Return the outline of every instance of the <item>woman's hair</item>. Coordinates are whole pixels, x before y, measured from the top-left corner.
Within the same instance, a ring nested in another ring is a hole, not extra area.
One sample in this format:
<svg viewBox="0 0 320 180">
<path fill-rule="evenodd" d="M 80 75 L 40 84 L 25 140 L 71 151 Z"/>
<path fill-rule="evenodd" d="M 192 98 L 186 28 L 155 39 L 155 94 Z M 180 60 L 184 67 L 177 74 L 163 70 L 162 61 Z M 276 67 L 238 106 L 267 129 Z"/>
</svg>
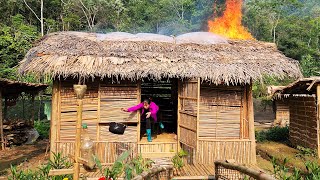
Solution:
<svg viewBox="0 0 320 180">
<path fill-rule="evenodd" d="M 151 103 L 151 100 L 149 99 L 144 99 L 143 103 L 144 102 L 145 102 L 149 104 Z"/>
</svg>

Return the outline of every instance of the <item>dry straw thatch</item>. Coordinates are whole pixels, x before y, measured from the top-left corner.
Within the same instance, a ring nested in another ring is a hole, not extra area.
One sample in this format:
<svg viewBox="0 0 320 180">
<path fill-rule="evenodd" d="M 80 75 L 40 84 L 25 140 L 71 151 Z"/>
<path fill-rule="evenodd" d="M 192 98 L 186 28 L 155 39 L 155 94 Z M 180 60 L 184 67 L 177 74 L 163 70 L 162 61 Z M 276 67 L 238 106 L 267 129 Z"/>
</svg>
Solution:
<svg viewBox="0 0 320 180">
<path fill-rule="evenodd" d="M 156 79 L 176 77 L 179 78 L 192 78 L 199 77 L 206 81 L 210 81 L 217 84 L 223 82 L 234 84 L 237 83 L 249 83 L 251 79 L 258 79 L 265 74 L 274 75 L 280 77 L 288 76 L 293 77 L 300 77 L 301 74 L 298 62 L 286 57 L 278 51 L 275 45 L 273 44 L 256 41 L 246 41 L 226 40 L 213 34 L 205 32 L 190 33 L 174 37 L 152 34 L 143 33 L 134 35 L 127 33 L 117 33 L 102 34 L 79 32 L 58 32 L 44 36 L 37 46 L 31 49 L 20 64 L 20 74 L 33 73 L 40 75 L 49 75 L 53 77 L 60 77 L 79 76 L 89 78 L 98 77 L 102 78 L 107 77 L 127 78 L 133 80 L 145 78 L 151 78 Z"/>
</svg>

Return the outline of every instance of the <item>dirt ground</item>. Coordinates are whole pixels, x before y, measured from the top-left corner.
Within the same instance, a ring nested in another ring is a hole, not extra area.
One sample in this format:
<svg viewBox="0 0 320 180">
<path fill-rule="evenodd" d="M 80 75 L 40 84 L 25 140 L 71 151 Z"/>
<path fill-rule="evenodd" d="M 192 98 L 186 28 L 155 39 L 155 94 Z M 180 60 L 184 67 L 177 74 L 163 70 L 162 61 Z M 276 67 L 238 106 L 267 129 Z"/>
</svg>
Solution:
<svg viewBox="0 0 320 180">
<path fill-rule="evenodd" d="M 6 179 L 6 178 L 10 171 L 10 165 L 17 165 L 19 169 L 24 170 L 29 169 L 33 170 L 40 166 L 39 165 L 47 163 L 49 156 L 49 151 L 46 155 L 46 149 L 48 145 L 48 140 L 41 140 L 32 145 L 25 145 L 13 147 L 9 149 L 2 151 L 0 151 L 0 179 Z"/>
</svg>

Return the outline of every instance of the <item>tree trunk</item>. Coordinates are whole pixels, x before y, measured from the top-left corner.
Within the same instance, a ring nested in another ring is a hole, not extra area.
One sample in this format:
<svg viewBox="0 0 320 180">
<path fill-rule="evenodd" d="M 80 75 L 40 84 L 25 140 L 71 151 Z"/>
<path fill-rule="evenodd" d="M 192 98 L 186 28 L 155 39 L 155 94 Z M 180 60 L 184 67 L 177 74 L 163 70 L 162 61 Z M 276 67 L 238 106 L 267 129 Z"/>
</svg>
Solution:
<svg viewBox="0 0 320 180">
<path fill-rule="evenodd" d="M 41 24 L 41 35 L 44 36 L 44 28 L 43 15 L 43 0 L 41 0 L 41 17 L 40 18 L 41 22 L 40 20 Z"/>
</svg>

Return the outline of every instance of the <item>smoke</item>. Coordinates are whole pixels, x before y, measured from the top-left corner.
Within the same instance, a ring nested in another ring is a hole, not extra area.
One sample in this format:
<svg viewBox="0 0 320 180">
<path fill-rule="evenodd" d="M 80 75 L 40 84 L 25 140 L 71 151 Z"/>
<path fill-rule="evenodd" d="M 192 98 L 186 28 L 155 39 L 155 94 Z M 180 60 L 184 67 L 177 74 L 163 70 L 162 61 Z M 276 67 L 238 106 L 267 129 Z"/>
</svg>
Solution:
<svg viewBox="0 0 320 180">
<path fill-rule="evenodd" d="M 155 33 L 166 35 L 178 35 L 190 32 L 204 31 L 208 31 L 207 24 L 207 20 L 212 17 L 213 11 L 214 3 L 216 3 L 216 8 L 217 14 L 221 12 L 217 12 L 224 6 L 224 0 L 197 0 L 193 2 L 193 4 L 186 9 L 184 9 L 183 15 L 184 18 L 182 19 L 177 16 L 173 15 L 173 18 L 169 20 L 165 20 L 159 24 L 157 28 Z"/>
</svg>

